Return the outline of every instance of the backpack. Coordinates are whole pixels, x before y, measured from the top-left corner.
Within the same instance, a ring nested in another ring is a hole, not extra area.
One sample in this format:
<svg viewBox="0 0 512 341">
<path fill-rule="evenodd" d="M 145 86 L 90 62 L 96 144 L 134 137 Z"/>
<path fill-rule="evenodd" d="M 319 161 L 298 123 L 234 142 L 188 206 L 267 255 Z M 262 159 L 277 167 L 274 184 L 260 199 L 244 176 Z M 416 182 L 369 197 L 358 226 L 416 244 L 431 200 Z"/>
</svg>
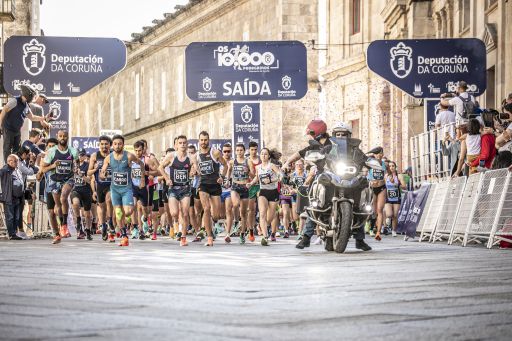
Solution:
<svg viewBox="0 0 512 341">
<path fill-rule="evenodd" d="M 461 99 L 463 107 L 462 113 L 459 115 L 464 119 L 468 119 L 476 117 L 475 108 L 475 103 L 471 100 L 471 96 L 469 94 L 467 98 L 462 98 L 464 97 L 460 96 L 457 97 Z"/>
</svg>

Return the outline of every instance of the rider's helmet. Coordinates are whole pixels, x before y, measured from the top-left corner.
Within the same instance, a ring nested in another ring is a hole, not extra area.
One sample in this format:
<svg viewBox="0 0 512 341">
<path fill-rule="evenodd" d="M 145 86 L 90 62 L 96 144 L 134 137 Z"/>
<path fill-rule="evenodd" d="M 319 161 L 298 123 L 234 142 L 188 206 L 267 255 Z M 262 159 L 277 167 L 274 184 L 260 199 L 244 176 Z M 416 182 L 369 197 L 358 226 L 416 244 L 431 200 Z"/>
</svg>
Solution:
<svg viewBox="0 0 512 341">
<path fill-rule="evenodd" d="M 317 139 L 325 135 L 327 131 L 327 124 L 322 120 L 312 120 L 307 126 L 306 131 L 307 135 L 309 135 L 313 136 L 313 138 Z"/>
<path fill-rule="evenodd" d="M 332 133 L 331 135 L 338 138 L 345 137 L 350 137 L 352 133 L 352 127 L 349 125 L 343 122 L 337 122 L 332 129 Z"/>
</svg>

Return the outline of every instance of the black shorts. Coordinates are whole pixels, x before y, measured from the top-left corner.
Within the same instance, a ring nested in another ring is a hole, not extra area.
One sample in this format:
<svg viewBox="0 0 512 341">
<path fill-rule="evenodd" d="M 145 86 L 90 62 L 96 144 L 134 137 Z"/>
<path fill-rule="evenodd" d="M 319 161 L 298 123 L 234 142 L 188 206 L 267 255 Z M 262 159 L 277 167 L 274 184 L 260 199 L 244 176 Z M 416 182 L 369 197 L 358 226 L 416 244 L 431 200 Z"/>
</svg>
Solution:
<svg viewBox="0 0 512 341">
<path fill-rule="evenodd" d="M 55 207 L 55 202 L 52 193 L 50 192 L 51 193 L 46 193 L 45 198 L 46 196 L 46 201 L 47 209 L 49 210 L 53 210 Z"/>
<path fill-rule="evenodd" d="M 232 188 L 232 193 L 233 191 L 239 194 L 240 199 L 249 199 L 249 190 L 246 186 L 241 184 L 233 183 Z"/>
<path fill-rule="evenodd" d="M 381 186 L 372 188 L 372 190 L 375 196 L 377 196 L 383 191 L 386 189 L 386 186 L 384 185 Z"/>
<path fill-rule="evenodd" d="M 72 190 L 70 197 L 72 201 L 75 198 L 79 199 L 80 203 L 80 205 L 85 211 L 89 211 L 91 210 L 92 202 L 92 192 L 83 191 L 78 191 Z"/>
<path fill-rule="evenodd" d="M 222 193 L 222 188 L 220 184 L 205 184 L 201 183 L 199 187 L 199 191 L 202 192 L 204 192 L 210 195 L 211 196 L 218 196 L 220 197 Z"/>
<path fill-rule="evenodd" d="M 146 208 L 149 204 L 149 192 L 148 187 L 141 189 L 137 186 L 132 186 L 132 190 L 134 199 L 141 201 L 142 205 Z"/>
<path fill-rule="evenodd" d="M 105 184 L 96 183 L 97 199 L 98 203 L 101 204 L 105 203 L 107 193 L 110 192 L 110 184 L 107 185 Z"/>
<path fill-rule="evenodd" d="M 268 202 L 278 202 L 279 200 L 279 193 L 277 189 L 270 190 L 266 189 L 260 189 L 259 194 L 259 196 L 262 196 L 266 198 Z"/>
</svg>

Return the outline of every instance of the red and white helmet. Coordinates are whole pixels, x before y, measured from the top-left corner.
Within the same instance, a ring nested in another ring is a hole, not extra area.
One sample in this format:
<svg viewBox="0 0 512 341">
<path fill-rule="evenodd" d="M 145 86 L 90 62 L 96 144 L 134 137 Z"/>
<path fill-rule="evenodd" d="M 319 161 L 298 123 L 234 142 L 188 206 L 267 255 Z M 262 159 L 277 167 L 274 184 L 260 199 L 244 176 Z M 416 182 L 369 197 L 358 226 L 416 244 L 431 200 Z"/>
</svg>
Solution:
<svg viewBox="0 0 512 341">
<path fill-rule="evenodd" d="M 312 136 L 316 138 L 326 133 L 327 131 L 327 124 L 322 120 L 313 120 L 307 125 L 306 132 L 307 134 Z"/>
</svg>

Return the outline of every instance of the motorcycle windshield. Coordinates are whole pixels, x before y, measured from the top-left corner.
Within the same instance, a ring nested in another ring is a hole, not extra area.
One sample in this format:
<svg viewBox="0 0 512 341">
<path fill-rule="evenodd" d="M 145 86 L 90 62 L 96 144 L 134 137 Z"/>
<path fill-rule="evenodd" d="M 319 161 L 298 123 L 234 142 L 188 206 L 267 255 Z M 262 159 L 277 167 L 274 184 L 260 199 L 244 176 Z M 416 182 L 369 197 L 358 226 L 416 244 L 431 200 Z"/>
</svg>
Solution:
<svg viewBox="0 0 512 341">
<path fill-rule="evenodd" d="M 334 137 L 330 139 L 332 144 L 332 146 L 327 156 L 328 160 L 334 161 L 342 159 L 347 160 L 349 156 L 348 149 L 348 142 L 346 138 L 334 138 Z"/>
</svg>

